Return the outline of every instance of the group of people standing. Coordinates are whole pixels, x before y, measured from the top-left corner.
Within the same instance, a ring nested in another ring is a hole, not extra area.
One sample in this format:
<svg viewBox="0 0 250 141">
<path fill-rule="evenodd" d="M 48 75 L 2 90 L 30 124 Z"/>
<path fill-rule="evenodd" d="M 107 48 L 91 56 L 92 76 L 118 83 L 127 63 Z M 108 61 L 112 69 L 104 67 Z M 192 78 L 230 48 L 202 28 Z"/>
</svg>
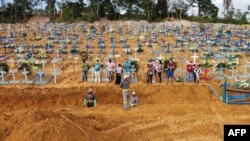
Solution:
<svg viewBox="0 0 250 141">
<path fill-rule="evenodd" d="M 190 82 L 194 81 L 192 82 L 196 82 L 198 83 L 200 79 L 199 78 L 199 77 L 202 72 L 201 67 L 201 65 L 197 63 L 193 63 L 192 61 L 188 62 L 187 63 L 187 68 L 186 66 L 187 70 L 187 73 L 186 82 Z"/>
<path fill-rule="evenodd" d="M 100 59 L 98 58 L 97 57 L 93 66 L 94 70 L 94 82 L 96 83 L 100 83 L 101 81 L 101 76 L 100 78 L 101 72 L 101 68 L 103 67 L 107 69 L 107 75 L 110 83 L 111 82 L 112 82 L 114 78 L 114 72 L 115 74 L 115 84 L 120 84 L 122 79 L 122 76 L 125 75 L 130 76 L 131 74 L 131 65 L 130 61 L 126 61 L 123 65 L 123 66 L 120 64 L 116 65 L 112 60 L 110 57 L 104 66 L 100 63 Z M 82 66 L 83 72 L 82 76 L 82 80 L 83 82 L 88 80 L 88 74 L 90 67 L 88 63 L 84 60 Z"/>
<path fill-rule="evenodd" d="M 171 60 L 173 59 L 170 59 L 167 64 L 165 68 L 164 69 L 164 65 L 161 60 L 155 61 L 151 61 L 153 60 L 149 61 L 149 62 L 147 66 L 147 75 L 148 79 L 147 80 L 148 84 L 152 84 L 153 83 L 153 79 L 154 79 L 156 80 L 158 76 L 159 83 L 163 82 L 162 81 L 162 76 L 163 72 L 166 72 L 167 79 L 167 83 L 169 81 L 173 82 L 174 78 L 174 73 L 175 63 Z M 155 75 L 155 78 L 154 77 Z"/>
<path fill-rule="evenodd" d="M 151 84 L 158 79 L 159 83 L 163 82 L 162 81 L 162 76 L 163 72 L 166 72 L 167 80 L 167 85 L 169 81 L 170 82 L 173 83 L 174 79 L 174 72 L 176 67 L 176 63 L 171 59 L 169 59 L 169 61 L 164 65 L 161 60 L 156 61 L 152 60 L 151 59 L 147 65 L 147 83 L 150 84 Z M 199 78 L 199 77 L 202 72 L 201 65 L 197 63 L 193 63 L 192 61 L 188 62 L 187 60 L 187 65 L 186 67 L 187 71 L 187 75 L 185 81 L 188 82 L 193 82 L 193 81 L 198 83 L 200 79 Z"/>
</svg>

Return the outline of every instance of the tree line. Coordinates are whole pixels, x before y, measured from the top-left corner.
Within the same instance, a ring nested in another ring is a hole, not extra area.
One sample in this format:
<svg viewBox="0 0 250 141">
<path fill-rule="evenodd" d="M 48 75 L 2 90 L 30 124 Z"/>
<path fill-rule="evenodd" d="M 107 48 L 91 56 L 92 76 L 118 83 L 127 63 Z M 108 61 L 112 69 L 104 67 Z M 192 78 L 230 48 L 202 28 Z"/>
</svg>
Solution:
<svg viewBox="0 0 250 141">
<path fill-rule="evenodd" d="M 72 22 L 81 20 L 91 22 L 93 22 L 102 18 L 105 18 L 109 20 L 146 20 L 150 22 L 156 22 L 167 19 L 185 19 L 202 21 L 207 22 L 219 22 L 223 21 L 230 22 L 230 21 L 235 22 L 247 23 L 247 18 L 246 18 L 249 13 L 247 12 L 242 13 L 239 9 L 235 9 L 231 6 L 232 0 L 223 0 L 224 4 L 224 17 L 226 18 L 221 19 L 217 17 L 219 9 L 212 2 L 212 0 L 86 0 L 40 0 L 15 0 L 11 3 L 5 3 L 5 0 L 1 0 L 1 6 L 0 10 L 1 18 L 0 22 L 5 23 L 27 22 L 29 18 L 35 15 L 44 15 L 49 16 L 53 19 L 58 22 Z M 198 7 L 198 16 L 188 15 L 187 12 L 188 10 L 193 8 L 196 3 Z M 42 5 L 44 2 L 46 6 Z"/>
</svg>

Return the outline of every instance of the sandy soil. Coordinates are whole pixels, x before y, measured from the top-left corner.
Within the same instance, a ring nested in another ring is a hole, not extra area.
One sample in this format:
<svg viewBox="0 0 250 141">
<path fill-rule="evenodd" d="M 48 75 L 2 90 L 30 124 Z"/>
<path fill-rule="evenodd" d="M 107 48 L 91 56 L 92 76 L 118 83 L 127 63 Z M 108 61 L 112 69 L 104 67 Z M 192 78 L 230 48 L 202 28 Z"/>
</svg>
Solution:
<svg viewBox="0 0 250 141">
<path fill-rule="evenodd" d="M 220 82 L 216 81 L 207 82 L 203 81 L 199 84 L 189 83 L 180 83 L 176 82 L 172 85 L 170 84 L 154 82 L 152 86 L 146 83 L 146 66 L 148 58 L 157 56 L 151 53 L 144 44 L 145 53 L 138 54 L 140 69 L 136 75 L 139 82 L 131 84 L 131 91 L 136 91 L 138 95 L 140 103 L 138 106 L 128 111 L 124 111 L 122 107 L 122 99 L 120 87 L 112 83 L 103 82 L 99 84 L 88 82 L 81 82 L 81 65 L 79 60 L 77 63 L 67 55 L 63 55 L 64 61 L 56 63 L 57 67 L 65 66 L 58 76 L 56 85 L 53 80 L 48 84 L 44 85 L 12 84 L 0 86 L 0 140 L 7 141 L 49 141 L 81 141 L 85 140 L 98 141 L 125 141 L 129 140 L 144 141 L 219 141 L 223 140 L 223 124 L 248 124 L 250 121 L 250 107 L 247 105 L 227 105 L 216 98 L 208 88 L 211 83 L 220 94 L 221 91 Z M 92 87 L 97 97 L 97 107 L 93 108 L 89 108 L 83 107 L 83 99 L 88 89 Z M 30 45 L 38 43 L 45 45 L 46 37 L 37 42 L 33 38 L 31 27 L 23 29 L 29 34 L 25 41 Z M 116 35 L 117 50 L 121 56 L 115 63 L 122 62 L 129 57 L 122 52 L 122 45 L 118 43 L 120 36 Z M 189 60 L 192 53 L 186 50 L 185 52 L 178 53 L 173 51 L 177 62 L 180 63 L 180 57 L 185 56 Z M 49 61 L 57 55 L 55 53 L 50 55 L 48 62 L 45 67 L 46 74 L 50 75 L 53 64 Z M 91 43 L 94 47 L 89 64 L 93 63 L 93 59 L 97 54 L 98 50 L 96 40 Z M 104 39 L 106 47 L 105 52 L 111 52 L 109 34 L 107 34 Z M 83 43 L 78 45 L 81 50 L 85 50 L 86 40 L 79 31 L 80 39 Z M 128 43 L 132 50 L 137 44 L 137 38 L 133 39 L 129 39 Z M 164 38 L 172 44 L 175 44 L 174 37 L 171 35 Z M 16 58 L 12 50 L 7 50 L 11 58 Z M 173 54 L 162 54 L 164 59 L 168 59 Z M 25 79 L 23 75 L 18 73 L 16 77 L 21 80 Z M 7 74 L 5 78 L 7 80 L 13 79 L 11 74 Z M 103 64 L 107 55 L 100 55 Z M 5 25 L 5 30 L 1 32 L 1 35 L 7 35 L 6 31 L 7 25 Z M 22 39 L 13 43 L 21 45 Z M 35 77 L 35 71 L 29 78 L 31 79 Z M 68 44 L 68 52 L 73 44 Z M 114 25 L 118 26 L 119 22 L 113 22 Z M 163 38 L 163 36 L 159 38 L 159 44 Z M 175 26 L 181 22 L 174 22 Z M 11 25 L 14 30 L 16 25 Z M 56 49 L 60 44 L 55 44 Z M 181 21 L 186 25 L 187 21 Z M 16 37 L 20 36 L 16 33 Z M 128 35 L 125 36 L 128 40 Z M 155 48 L 160 50 L 160 47 Z"/>
</svg>

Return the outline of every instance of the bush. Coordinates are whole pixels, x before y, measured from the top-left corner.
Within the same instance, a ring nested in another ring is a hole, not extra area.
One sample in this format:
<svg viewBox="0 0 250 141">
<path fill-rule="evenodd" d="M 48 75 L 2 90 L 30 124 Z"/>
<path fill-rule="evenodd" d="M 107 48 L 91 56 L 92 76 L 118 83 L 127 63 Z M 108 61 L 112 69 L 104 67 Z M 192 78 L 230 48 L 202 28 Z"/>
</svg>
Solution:
<svg viewBox="0 0 250 141">
<path fill-rule="evenodd" d="M 170 59 L 166 59 L 165 61 L 164 59 L 163 65 L 164 69 L 167 69 L 167 65 Z M 175 71 L 177 67 L 177 63 L 174 61 L 173 61 L 175 65 L 174 70 Z"/>
<path fill-rule="evenodd" d="M 2 68 L 2 70 L 8 73 L 9 71 L 9 66 L 5 63 L 0 63 L 0 68 Z"/>
<path fill-rule="evenodd" d="M 139 71 L 139 66 L 138 61 L 131 61 L 131 67 L 133 64 L 136 70 L 134 71 L 137 72 Z"/>
<path fill-rule="evenodd" d="M 32 66 L 27 63 L 20 63 L 22 64 L 18 67 L 18 71 L 23 71 L 25 67 L 27 72 L 28 70 L 29 73 L 27 74 L 31 74 L 32 71 L 31 67 Z"/>
<path fill-rule="evenodd" d="M 91 13 L 84 15 L 82 18 L 83 21 L 86 21 L 92 23 L 97 20 L 97 16 L 96 18 L 95 14 Z"/>
</svg>

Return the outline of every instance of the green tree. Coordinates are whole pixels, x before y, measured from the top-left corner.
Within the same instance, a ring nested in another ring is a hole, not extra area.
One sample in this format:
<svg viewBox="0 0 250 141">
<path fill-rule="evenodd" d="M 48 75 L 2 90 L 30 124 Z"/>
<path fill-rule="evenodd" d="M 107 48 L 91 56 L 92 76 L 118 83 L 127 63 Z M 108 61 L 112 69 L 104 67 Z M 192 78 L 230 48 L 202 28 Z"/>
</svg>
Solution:
<svg viewBox="0 0 250 141">
<path fill-rule="evenodd" d="M 56 11 L 56 6 L 55 8 L 56 0 L 45 0 L 45 1 L 47 5 L 45 8 L 46 14 L 47 12 L 50 16 L 52 13 L 55 15 Z"/>
<path fill-rule="evenodd" d="M 198 0 L 198 4 L 199 12 L 198 11 L 199 16 L 209 17 L 214 18 L 216 18 L 219 10 L 218 9 L 211 1 L 212 0 Z"/>
<path fill-rule="evenodd" d="M 228 11 L 232 2 L 232 0 L 223 0 L 224 13 L 227 15 L 228 13 Z"/>
</svg>

